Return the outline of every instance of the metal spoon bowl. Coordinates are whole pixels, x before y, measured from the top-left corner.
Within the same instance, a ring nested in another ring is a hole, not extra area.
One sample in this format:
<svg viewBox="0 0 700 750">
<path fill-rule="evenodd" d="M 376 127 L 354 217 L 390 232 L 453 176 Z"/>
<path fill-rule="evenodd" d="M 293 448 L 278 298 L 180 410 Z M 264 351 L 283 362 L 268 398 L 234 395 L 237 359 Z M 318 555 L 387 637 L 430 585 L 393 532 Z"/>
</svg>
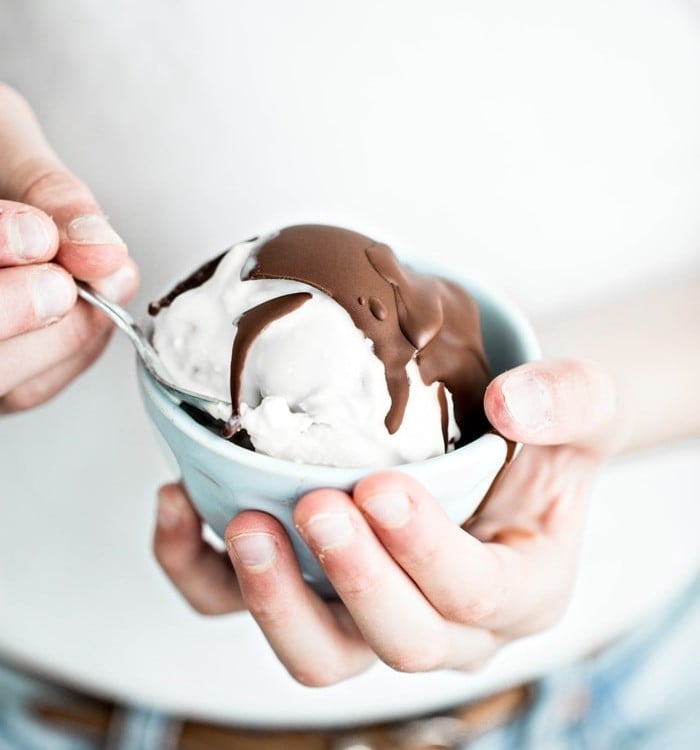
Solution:
<svg viewBox="0 0 700 750">
<path fill-rule="evenodd" d="M 107 299 L 86 282 L 75 280 L 79 297 L 106 314 L 118 328 L 126 334 L 134 346 L 141 360 L 148 371 L 173 400 L 186 403 L 203 411 L 225 423 L 231 415 L 231 404 L 209 396 L 181 388 L 173 383 L 157 352 L 151 343 L 146 333 L 125 309 Z"/>
</svg>

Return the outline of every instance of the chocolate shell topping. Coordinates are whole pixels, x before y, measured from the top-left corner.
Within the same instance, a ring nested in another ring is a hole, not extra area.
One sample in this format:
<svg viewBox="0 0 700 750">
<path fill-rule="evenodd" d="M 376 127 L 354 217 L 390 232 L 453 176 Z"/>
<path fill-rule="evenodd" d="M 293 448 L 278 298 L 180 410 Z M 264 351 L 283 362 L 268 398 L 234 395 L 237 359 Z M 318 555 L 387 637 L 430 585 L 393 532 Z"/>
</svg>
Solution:
<svg viewBox="0 0 700 750">
<path fill-rule="evenodd" d="M 346 310 L 355 325 L 373 344 L 374 353 L 384 365 L 391 405 L 384 422 L 392 435 L 402 423 L 409 395 L 409 381 L 405 366 L 414 358 L 424 384 L 440 383 L 438 397 L 444 440 L 447 448 L 448 409 L 444 389 L 448 389 L 453 397 L 456 421 L 462 433 L 460 444 L 476 438 L 489 428 L 482 406 L 484 392 L 491 378 L 482 343 L 477 305 L 462 288 L 445 279 L 417 273 L 401 265 L 390 248 L 354 231 L 323 225 L 302 225 L 285 228 L 257 247 L 240 280 L 283 279 L 304 283 L 328 295 Z M 302 292 L 271 300 L 246 312 L 239 320 L 231 358 L 231 395 L 234 415 L 239 414 L 241 378 L 247 352 L 257 336 L 273 321 L 293 311 L 310 298 L 310 294 Z M 203 283 L 212 276 L 221 259 L 220 255 L 200 268 L 163 298 L 148 308 L 152 315 L 169 304 L 180 294 Z"/>
<path fill-rule="evenodd" d="M 151 316 L 155 316 L 164 308 L 169 307 L 176 298 L 185 292 L 200 286 L 212 277 L 221 261 L 226 253 L 225 252 L 207 262 L 197 269 L 185 279 L 179 283 L 169 292 L 164 296 L 158 300 L 150 303 L 148 307 L 148 312 Z"/>
<path fill-rule="evenodd" d="M 237 321 L 237 329 L 232 349 L 230 373 L 230 389 L 232 400 L 232 407 L 233 417 L 240 413 L 240 397 L 242 385 L 242 374 L 248 352 L 258 335 L 271 323 L 295 310 L 313 296 L 308 291 L 284 295 L 264 302 L 246 311 Z"/>
<path fill-rule="evenodd" d="M 483 393 L 491 378 L 481 340 L 478 309 L 474 301 L 458 286 L 444 279 L 417 273 L 401 265 L 390 248 L 356 232 L 328 226 L 303 225 L 286 228 L 257 248 L 252 266 L 243 279 L 285 279 L 303 282 L 327 294 L 345 309 L 355 324 L 374 345 L 374 352 L 384 365 L 391 406 L 385 418 L 386 427 L 393 435 L 401 425 L 408 400 L 409 386 L 406 365 L 414 357 L 424 384 L 441 383 L 453 394 L 456 420 L 462 432 L 462 441 L 469 440 L 483 433 L 486 423 L 482 408 Z M 447 410 L 443 392 L 439 399 L 443 420 L 443 436 L 447 434 Z M 240 383 L 240 376 L 232 372 L 232 382 Z"/>
</svg>

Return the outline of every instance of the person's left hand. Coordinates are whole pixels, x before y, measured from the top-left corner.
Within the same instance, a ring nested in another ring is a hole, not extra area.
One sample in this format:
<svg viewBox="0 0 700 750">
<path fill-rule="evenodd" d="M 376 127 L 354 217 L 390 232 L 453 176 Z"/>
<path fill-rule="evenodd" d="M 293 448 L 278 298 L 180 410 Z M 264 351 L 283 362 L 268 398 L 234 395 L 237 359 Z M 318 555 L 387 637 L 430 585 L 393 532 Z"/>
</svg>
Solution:
<svg viewBox="0 0 700 750">
<path fill-rule="evenodd" d="M 213 615 L 248 608 L 289 673 L 306 686 L 330 685 L 361 671 L 376 657 L 399 671 L 416 672 L 447 668 L 476 669 L 507 641 L 551 626 L 564 612 L 571 592 L 590 481 L 601 461 L 618 447 L 621 432 L 613 386 L 605 374 L 590 364 L 565 360 L 528 364 L 497 377 L 485 394 L 485 408 L 490 421 L 504 436 L 527 444 L 498 477 L 485 508 L 466 530 L 451 522 L 428 492 L 418 482 L 399 472 L 380 472 L 360 481 L 351 494 L 326 488 L 302 496 L 294 510 L 294 522 L 339 595 L 340 601 L 325 602 L 303 582 L 288 538 L 278 521 L 263 512 L 245 511 L 232 520 L 225 531 L 229 556 L 214 551 L 202 540 L 200 520 L 181 488 L 172 484 L 161 489 L 154 551 L 162 567 L 196 611 Z"/>
</svg>

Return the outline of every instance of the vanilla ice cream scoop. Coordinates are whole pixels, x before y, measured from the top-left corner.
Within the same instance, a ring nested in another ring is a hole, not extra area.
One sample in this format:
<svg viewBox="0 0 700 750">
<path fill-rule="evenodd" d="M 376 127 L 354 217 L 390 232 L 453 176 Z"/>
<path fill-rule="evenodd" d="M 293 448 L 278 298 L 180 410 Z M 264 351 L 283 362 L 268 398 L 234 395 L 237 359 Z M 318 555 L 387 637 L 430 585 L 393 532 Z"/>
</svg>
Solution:
<svg viewBox="0 0 700 750">
<path fill-rule="evenodd" d="M 481 400 L 490 376 L 481 340 L 477 306 L 462 288 L 445 279 L 419 274 L 401 265 L 390 248 L 355 232 L 334 227 L 309 225 L 289 227 L 271 235 L 243 242 L 203 266 L 149 309 L 155 319 L 153 343 L 177 384 L 231 403 L 231 423 L 245 432 L 257 452 L 297 462 L 342 467 L 386 466 L 422 460 L 442 453 L 485 432 L 486 426 Z"/>
</svg>

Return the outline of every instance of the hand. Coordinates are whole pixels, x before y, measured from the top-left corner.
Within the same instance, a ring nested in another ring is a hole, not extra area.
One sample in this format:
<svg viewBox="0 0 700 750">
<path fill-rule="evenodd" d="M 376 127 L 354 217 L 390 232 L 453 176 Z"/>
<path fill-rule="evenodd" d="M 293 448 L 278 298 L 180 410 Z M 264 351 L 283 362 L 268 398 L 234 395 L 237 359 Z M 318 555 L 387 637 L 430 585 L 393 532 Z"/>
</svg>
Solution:
<svg viewBox="0 0 700 750">
<path fill-rule="evenodd" d="M 245 511 L 232 520 L 225 531 L 229 555 L 217 553 L 201 540 L 201 522 L 179 486 L 170 484 L 161 490 L 154 549 L 161 566 L 193 607 L 203 613 L 216 614 L 248 608 L 290 674 L 305 685 L 331 685 L 365 668 L 376 656 L 397 670 L 415 672 L 447 668 L 474 670 L 507 641 L 549 627 L 564 613 L 571 591 L 590 482 L 600 462 L 618 447 L 622 434 L 613 385 L 595 366 L 571 360 L 530 363 L 495 378 L 485 394 L 485 409 L 492 424 L 507 437 L 525 444 L 518 456 L 501 472 L 480 515 L 464 530 L 450 521 L 427 491 L 414 480 L 398 472 L 380 472 L 359 482 L 351 495 L 326 488 L 302 496 L 294 510 L 295 523 L 341 598 L 329 603 L 320 599 L 302 580 L 288 539 L 277 520 L 261 512 Z"/>
<path fill-rule="evenodd" d="M 29 408 L 49 399 L 92 363 L 104 349 L 112 329 L 106 317 L 76 298 L 73 276 L 89 281 L 109 297 L 124 304 L 133 296 L 139 281 L 136 266 L 127 256 L 126 246 L 106 220 L 89 189 L 63 166 L 46 141 L 27 103 L 12 89 L 0 83 L 0 412 L 10 412 Z"/>
</svg>

